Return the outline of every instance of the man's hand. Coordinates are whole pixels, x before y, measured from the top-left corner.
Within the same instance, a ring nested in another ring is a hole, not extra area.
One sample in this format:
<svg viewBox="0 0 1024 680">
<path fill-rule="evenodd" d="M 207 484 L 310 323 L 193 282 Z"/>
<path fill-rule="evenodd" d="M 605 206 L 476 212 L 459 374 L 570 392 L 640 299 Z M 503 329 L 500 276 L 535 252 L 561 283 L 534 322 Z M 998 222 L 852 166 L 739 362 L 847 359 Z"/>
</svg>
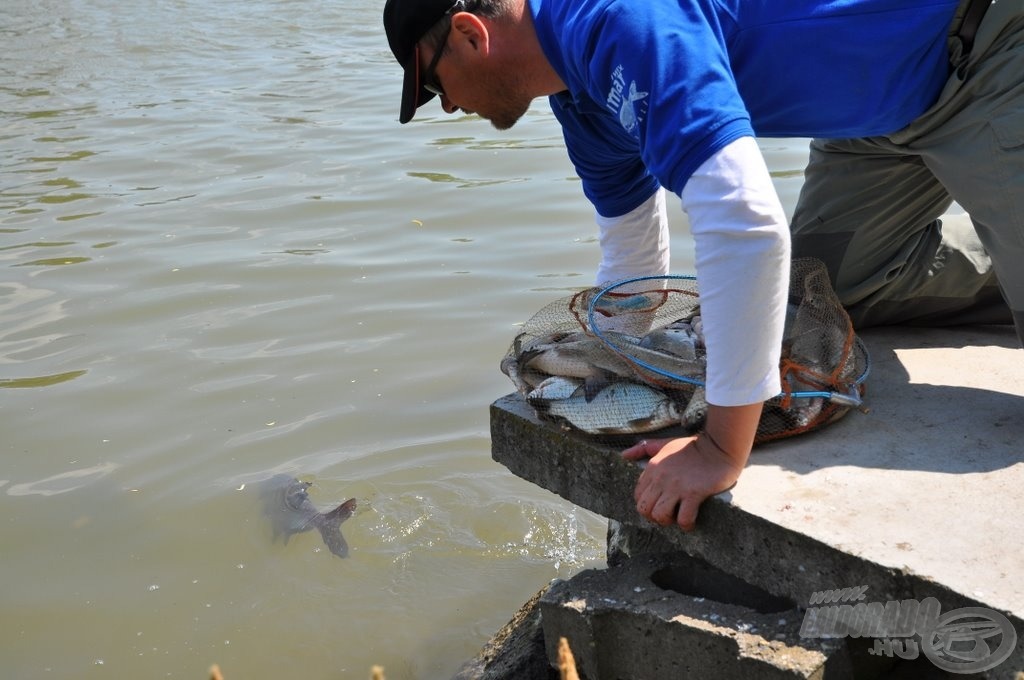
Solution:
<svg viewBox="0 0 1024 680">
<path fill-rule="evenodd" d="M 622 452 L 627 460 L 651 459 L 639 479 L 634 492 L 638 512 L 645 518 L 664 526 L 674 522 L 687 531 L 694 529 L 700 504 L 708 497 L 731 488 L 739 477 L 748 460 L 762 405 L 758 404 L 734 407 L 709 406 L 706 434 L 678 439 L 645 440 Z"/>
</svg>

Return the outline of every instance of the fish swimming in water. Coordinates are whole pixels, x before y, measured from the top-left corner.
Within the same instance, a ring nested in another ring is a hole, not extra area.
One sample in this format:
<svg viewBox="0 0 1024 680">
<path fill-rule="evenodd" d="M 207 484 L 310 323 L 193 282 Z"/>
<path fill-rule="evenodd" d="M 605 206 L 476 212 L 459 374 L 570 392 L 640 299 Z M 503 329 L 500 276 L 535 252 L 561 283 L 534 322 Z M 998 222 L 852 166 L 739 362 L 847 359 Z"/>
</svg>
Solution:
<svg viewBox="0 0 1024 680">
<path fill-rule="evenodd" d="M 265 514 L 271 522 L 274 541 L 283 536 L 283 541 L 286 545 L 291 535 L 317 529 L 331 553 L 341 558 L 348 557 L 349 547 L 340 530 L 340 524 L 349 518 L 356 508 L 356 499 L 352 498 L 326 513 L 319 511 L 310 500 L 308 490 L 312 483 L 302 481 L 285 474 L 279 474 L 264 482 L 262 492 Z"/>
</svg>

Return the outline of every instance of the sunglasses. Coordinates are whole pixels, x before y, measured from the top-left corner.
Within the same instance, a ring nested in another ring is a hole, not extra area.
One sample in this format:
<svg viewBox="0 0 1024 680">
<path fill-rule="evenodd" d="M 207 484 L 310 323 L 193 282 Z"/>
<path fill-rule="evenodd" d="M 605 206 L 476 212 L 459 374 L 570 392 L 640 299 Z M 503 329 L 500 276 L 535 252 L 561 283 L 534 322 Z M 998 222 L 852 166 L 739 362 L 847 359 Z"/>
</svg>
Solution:
<svg viewBox="0 0 1024 680">
<path fill-rule="evenodd" d="M 466 3 L 462 0 L 457 0 L 453 5 L 446 13 L 444 18 L 447 22 L 447 28 L 443 37 L 435 49 L 434 55 L 423 74 L 423 78 L 422 87 L 433 94 L 441 97 L 445 96 L 444 90 L 438 81 L 435 73 L 436 67 L 440 59 L 444 52 L 451 30 L 451 15 L 457 12 L 466 10 Z"/>
<path fill-rule="evenodd" d="M 450 32 L 450 24 L 447 31 L 435 50 L 435 52 L 423 75 L 422 87 L 426 90 L 440 97 L 445 95 L 443 88 L 437 80 L 435 71 L 438 63 L 444 51 Z"/>
</svg>

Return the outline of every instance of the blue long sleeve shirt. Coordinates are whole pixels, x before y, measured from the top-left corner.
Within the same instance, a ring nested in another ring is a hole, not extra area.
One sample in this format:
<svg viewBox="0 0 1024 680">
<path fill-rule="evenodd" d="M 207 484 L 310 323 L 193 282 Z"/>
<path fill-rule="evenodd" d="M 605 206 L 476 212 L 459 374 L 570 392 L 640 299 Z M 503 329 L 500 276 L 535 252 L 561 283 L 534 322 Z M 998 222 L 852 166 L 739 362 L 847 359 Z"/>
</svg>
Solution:
<svg viewBox="0 0 1024 680">
<path fill-rule="evenodd" d="M 624 215 L 647 199 L 660 185 L 679 195 L 691 174 L 707 159 L 740 136 L 860 138 L 897 132 L 926 110 L 936 99 L 950 73 L 946 40 L 958 0 L 527 0 L 543 51 L 569 90 L 551 97 L 552 109 L 562 125 L 567 148 L 588 197 L 602 216 Z"/>
</svg>

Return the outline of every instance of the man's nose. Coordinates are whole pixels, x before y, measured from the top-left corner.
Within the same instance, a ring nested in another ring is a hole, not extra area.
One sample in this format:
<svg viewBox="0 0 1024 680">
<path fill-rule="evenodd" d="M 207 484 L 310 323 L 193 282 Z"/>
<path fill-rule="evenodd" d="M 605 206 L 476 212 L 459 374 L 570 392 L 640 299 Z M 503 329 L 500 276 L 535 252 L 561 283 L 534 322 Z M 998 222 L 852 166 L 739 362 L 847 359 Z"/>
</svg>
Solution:
<svg viewBox="0 0 1024 680">
<path fill-rule="evenodd" d="M 459 111 L 459 107 L 454 104 L 446 95 L 442 95 L 440 99 L 443 110 L 447 113 L 451 114 Z"/>
</svg>

